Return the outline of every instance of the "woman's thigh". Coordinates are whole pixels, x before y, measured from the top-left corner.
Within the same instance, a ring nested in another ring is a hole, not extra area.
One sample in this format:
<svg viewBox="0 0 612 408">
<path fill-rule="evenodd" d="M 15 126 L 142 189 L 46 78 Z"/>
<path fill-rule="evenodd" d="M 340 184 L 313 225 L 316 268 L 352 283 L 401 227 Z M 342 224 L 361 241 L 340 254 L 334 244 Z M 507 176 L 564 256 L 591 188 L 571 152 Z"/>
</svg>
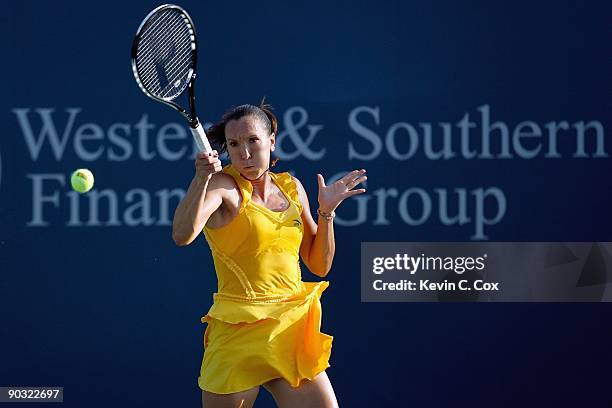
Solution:
<svg viewBox="0 0 612 408">
<path fill-rule="evenodd" d="M 324 371 L 319 374 L 311 381 L 307 379 L 303 380 L 297 388 L 293 388 L 287 381 L 281 378 L 274 379 L 264 384 L 264 388 L 270 392 L 275 400 L 279 408 L 337 408 L 338 405 L 334 391 L 326 373 Z"/>
<path fill-rule="evenodd" d="M 205 391 L 202 391 L 202 404 L 203 408 L 252 408 L 259 391 L 259 386 L 240 392 L 228 394 L 217 394 Z"/>
</svg>

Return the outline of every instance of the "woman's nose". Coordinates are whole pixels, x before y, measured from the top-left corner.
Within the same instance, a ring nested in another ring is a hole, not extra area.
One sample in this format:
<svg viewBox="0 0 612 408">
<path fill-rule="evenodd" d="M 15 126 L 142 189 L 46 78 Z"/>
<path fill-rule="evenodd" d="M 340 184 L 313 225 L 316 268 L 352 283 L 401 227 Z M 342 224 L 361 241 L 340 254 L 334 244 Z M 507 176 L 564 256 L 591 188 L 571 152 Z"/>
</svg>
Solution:
<svg viewBox="0 0 612 408">
<path fill-rule="evenodd" d="M 240 149 L 240 151 L 241 159 L 246 160 L 251 157 L 250 153 L 246 147 L 244 147 Z"/>
</svg>

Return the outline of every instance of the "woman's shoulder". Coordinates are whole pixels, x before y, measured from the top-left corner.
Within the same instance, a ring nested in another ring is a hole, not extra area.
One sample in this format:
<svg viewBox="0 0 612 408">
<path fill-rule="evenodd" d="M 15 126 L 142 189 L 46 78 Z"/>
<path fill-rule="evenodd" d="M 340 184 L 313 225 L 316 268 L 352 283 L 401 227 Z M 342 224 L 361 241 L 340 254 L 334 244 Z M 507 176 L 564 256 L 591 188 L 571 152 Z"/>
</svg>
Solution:
<svg viewBox="0 0 612 408">
<path fill-rule="evenodd" d="M 302 184 L 299 179 L 295 176 L 290 174 L 291 173 L 286 173 L 288 182 L 291 184 L 291 188 L 289 188 L 290 194 L 296 203 L 300 204 L 300 207 L 304 205 L 304 202 L 307 202 L 307 194 Z"/>
<path fill-rule="evenodd" d="M 221 196 L 223 201 L 221 207 L 223 213 L 229 211 L 230 214 L 234 214 L 236 209 L 240 207 L 242 200 L 238 185 L 235 180 L 231 175 L 224 172 L 217 172 L 212 175 L 209 184 L 209 191 L 213 191 Z M 209 226 L 216 225 L 212 228 L 218 227 L 227 223 L 222 221 L 217 220 L 216 224 L 214 221 Z"/>
<path fill-rule="evenodd" d="M 209 182 L 209 189 L 221 189 L 225 190 L 232 189 L 238 189 L 237 185 L 234 179 L 231 175 L 221 171 L 213 174 Z"/>
<path fill-rule="evenodd" d="M 293 181 L 298 192 L 299 193 L 305 193 L 305 190 L 302 184 L 299 179 L 295 176 L 288 173 L 291 181 Z"/>
</svg>

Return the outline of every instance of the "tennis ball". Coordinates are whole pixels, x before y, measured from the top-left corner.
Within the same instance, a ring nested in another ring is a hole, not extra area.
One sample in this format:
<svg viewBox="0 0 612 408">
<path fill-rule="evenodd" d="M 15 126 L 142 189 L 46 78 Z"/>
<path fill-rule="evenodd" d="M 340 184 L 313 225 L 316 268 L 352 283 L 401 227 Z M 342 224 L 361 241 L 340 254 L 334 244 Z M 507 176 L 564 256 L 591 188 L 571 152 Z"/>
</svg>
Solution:
<svg viewBox="0 0 612 408">
<path fill-rule="evenodd" d="M 80 193 L 85 193 L 89 191 L 93 187 L 94 183 L 94 177 L 91 171 L 87 169 L 77 169 L 72 173 L 71 178 L 71 182 L 72 188 L 76 191 Z"/>
</svg>

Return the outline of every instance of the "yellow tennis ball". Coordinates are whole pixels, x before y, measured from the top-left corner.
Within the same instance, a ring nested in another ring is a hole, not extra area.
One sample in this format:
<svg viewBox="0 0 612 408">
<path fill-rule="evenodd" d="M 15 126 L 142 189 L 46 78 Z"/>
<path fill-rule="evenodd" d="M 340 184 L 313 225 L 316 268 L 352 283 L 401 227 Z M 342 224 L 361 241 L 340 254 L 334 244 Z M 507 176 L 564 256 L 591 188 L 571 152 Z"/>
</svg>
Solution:
<svg viewBox="0 0 612 408">
<path fill-rule="evenodd" d="M 94 183 L 94 177 L 91 171 L 87 169 L 77 169 L 72 173 L 71 178 L 71 182 L 72 188 L 76 191 L 80 193 L 85 193 L 89 191 L 93 187 Z"/>
</svg>

